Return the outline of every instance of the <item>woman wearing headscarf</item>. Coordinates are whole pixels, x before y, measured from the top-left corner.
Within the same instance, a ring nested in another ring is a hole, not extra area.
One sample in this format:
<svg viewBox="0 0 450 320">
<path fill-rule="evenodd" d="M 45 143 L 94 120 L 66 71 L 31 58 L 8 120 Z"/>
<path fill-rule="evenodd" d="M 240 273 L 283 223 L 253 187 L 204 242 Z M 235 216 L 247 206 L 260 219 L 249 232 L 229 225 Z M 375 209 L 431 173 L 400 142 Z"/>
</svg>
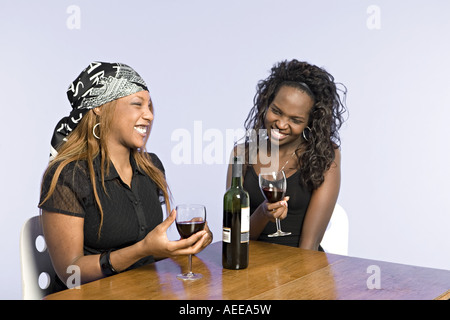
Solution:
<svg viewBox="0 0 450 320">
<path fill-rule="evenodd" d="M 93 62 L 69 86 L 67 95 L 72 107 L 70 114 L 57 123 L 51 142 L 50 163 L 43 176 L 40 204 L 44 234 L 60 288 L 64 288 L 67 280 L 71 273 L 67 273 L 67 268 L 72 265 L 80 267 L 81 283 L 87 282 L 150 263 L 159 258 L 198 253 L 212 241 L 212 235 L 207 227 L 189 238 L 176 241 L 169 241 L 166 234 L 167 228 L 175 221 L 176 211 L 170 211 L 169 191 L 162 163 L 157 156 L 146 152 L 145 148 L 153 119 L 153 106 L 147 86 L 137 72 L 127 65 L 119 63 Z M 163 212 L 161 206 L 164 202 L 170 215 L 163 222 Z"/>
</svg>

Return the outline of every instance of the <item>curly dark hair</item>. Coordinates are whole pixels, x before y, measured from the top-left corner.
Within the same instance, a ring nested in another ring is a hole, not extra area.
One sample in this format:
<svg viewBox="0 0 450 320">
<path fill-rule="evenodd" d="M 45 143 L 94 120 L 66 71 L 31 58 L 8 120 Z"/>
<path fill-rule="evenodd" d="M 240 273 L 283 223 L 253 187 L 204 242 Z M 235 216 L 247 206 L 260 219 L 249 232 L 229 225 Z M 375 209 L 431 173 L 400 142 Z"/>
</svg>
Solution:
<svg viewBox="0 0 450 320">
<path fill-rule="evenodd" d="M 266 79 L 259 82 L 254 100 L 254 105 L 245 122 L 246 131 L 251 130 L 265 129 L 264 120 L 267 110 L 281 87 L 285 85 L 298 88 L 313 97 L 314 104 L 310 112 L 308 127 L 311 129 L 308 139 L 303 145 L 296 150 L 298 161 L 301 166 L 301 181 L 310 191 L 317 188 L 324 182 L 324 173 L 329 169 L 335 158 L 335 149 L 340 148 L 340 137 L 338 131 L 344 121 L 343 115 L 346 111 L 345 102 L 347 91 L 345 85 L 334 83 L 334 77 L 323 69 L 305 62 L 301 62 L 295 59 L 290 61 L 283 61 L 276 64 L 272 67 L 270 76 Z"/>
</svg>

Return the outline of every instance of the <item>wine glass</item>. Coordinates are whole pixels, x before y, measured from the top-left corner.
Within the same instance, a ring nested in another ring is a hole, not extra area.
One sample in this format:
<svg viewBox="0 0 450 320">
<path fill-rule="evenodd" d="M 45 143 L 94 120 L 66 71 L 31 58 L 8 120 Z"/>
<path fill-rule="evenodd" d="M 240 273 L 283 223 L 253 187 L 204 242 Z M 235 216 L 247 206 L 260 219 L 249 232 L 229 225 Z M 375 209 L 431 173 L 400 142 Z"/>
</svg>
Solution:
<svg viewBox="0 0 450 320">
<path fill-rule="evenodd" d="M 260 188 L 266 199 L 270 203 L 274 203 L 280 201 L 284 198 L 287 186 L 286 177 L 284 171 L 272 171 L 274 172 L 260 173 L 259 176 L 259 184 Z M 268 237 L 273 237 L 286 236 L 291 234 L 291 232 L 282 232 L 280 224 L 280 219 L 276 218 L 276 226 L 277 230 L 274 234 L 269 234 Z"/>
<path fill-rule="evenodd" d="M 176 210 L 177 213 L 176 218 L 176 223 L 177 229 L 180 235 L 183 239 L 188 238 L 195 233 L 204 229 L 206 220 L 206 209 L 204 205 L 190 204 L 177 205 Z M 202 278 L 202 274 L 194 273 L 192 271 L 192 256 L 190 253 L 189 258 L 189 271 L 186 273 L 178 274 L 176 279 L 185 280 L 196 280 Z"/>
</svg>

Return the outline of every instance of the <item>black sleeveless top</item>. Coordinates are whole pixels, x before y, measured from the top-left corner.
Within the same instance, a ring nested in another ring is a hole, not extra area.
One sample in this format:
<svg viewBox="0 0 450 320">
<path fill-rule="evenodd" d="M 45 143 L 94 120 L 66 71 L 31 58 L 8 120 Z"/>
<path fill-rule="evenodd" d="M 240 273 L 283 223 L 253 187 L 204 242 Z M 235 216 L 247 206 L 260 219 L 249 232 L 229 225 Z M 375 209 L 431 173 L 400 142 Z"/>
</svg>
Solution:
<svg viewBox="0 0 450 320">
<path fill-rule="evenodd" d="M 299 174 L 300 176 L 300 169 L 291 176 L 287 178 L 287 187 L 286 196 L 289 196 L 287 217 L 283 220 L 281 220 L 281 229 L 287 232 L 291 232 L 291 235 L 280 237 L 269 238 L 268 235 L 272 233 L 276 232 L 276 226 L 274 222 L 269 222 L 259 236 L 258 240 L 296 247 L 298 247 L 304 219 L 311 197 L 311 192 L 301 184 Z M 252 166 L 247 166 L 244 178 L 244 189 L 249 193 L 250 199 L 250 214 L 252 214 L 265 199 L 259 187 L 259 183 L 257 174 Z"/>
</svg>

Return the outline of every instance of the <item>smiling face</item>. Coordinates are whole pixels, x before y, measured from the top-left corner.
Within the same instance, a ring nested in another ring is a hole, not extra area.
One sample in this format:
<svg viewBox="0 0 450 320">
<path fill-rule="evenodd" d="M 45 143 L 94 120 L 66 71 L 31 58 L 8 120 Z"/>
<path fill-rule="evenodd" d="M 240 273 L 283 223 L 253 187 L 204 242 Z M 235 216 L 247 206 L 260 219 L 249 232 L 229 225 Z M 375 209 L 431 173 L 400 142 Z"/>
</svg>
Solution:
<svg viewBox="0 0 450 320">
<path fill-rule="evenodd" d="M 141 91 L 136 93 L 116 100 L 116 105 L 111 123 L 111 129 L 108 138 L 108 148 L 111 149 L 123 148 L 132 149 L 142 148 L 145 144 L 149 135 L 153 116 L 150 97 L 148 91 Z"/>
<path fill-rule="evenodd" d="M 277 144 L 281 147 L 293 144 L 297 146 L 303 139 L 302 133 L 308 124 L 309 119 L 309 115 L 314 103 L 312 99 L 308 94 L 301 90 L 290 86 L 284 85 L 279 90 L 272 102 L 269 106 L 264 121 L 265 127 L 272 142 Z"/>
</svg>

